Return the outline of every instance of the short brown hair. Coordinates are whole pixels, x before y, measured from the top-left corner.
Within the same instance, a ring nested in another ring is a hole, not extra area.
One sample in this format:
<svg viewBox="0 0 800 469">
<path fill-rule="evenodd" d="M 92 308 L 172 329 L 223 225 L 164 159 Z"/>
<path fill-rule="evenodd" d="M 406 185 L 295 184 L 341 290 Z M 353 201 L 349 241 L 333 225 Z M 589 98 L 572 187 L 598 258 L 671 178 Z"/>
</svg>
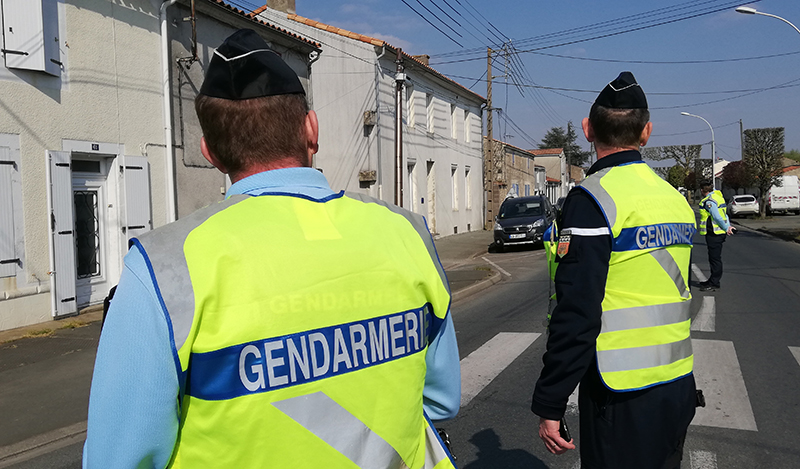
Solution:
<svg viewBox="0 0 800 469">
<path fill-rule="evenodd" d="M 231 100 L 211 97 L 200 94 L 195 98 L 195 108 L 208 148 L 229 172 L 234 174 L 250 166 L 257 164 L 267 164 L 282 160 L 295 160 L 299 166 L 308 166 L 305 126 L 305 119 L 308 112 L 308 107 L 304 94 L 294 94 L 271 96 L 242 100 Z"/>
<path fill-rule="evenodd" d="M 648 109 L 612 109 L 594 104 L 591 109 L 589 117 L 594 133 L 595 139 L 598 143 L 611 147 L 619 148 L 633 146 L 639 146 L 642 132 L 649 121 L 650 115 Z"/>
</svg>

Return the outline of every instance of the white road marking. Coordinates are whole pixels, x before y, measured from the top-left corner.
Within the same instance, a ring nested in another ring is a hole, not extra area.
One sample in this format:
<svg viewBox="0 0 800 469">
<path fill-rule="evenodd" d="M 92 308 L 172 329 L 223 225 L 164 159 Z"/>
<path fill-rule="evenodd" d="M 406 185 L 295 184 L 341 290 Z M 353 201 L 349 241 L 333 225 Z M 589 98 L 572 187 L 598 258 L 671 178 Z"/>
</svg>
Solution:
<svg viewBox="0 0 800 469">
<path fill-rule="evenodd" d="M 697 388 L 703 390 L 706 402 L 706 407 L 698 407 L 692 425 L 697 425 L 735 429 L 757 431 L 756 423 L 733 343 L 728 341 L 692 339 L 692 343 L 694 354 L 694 373 L 697 384 Z"/>
<path fill-rule="evenodd" d="M 800 363 L 800 347 L 795 347 L 789 346 L 791 347 L 788 347 L 790 351 L 798 363 L 799 365 Z"/>
<path fill-rule="evenodd" d="M 461 407 L 465 406 L 475 397 L 497 376 L 531 345 L 542 334 L 538 333 L 509 333 L 505 332 L 498 334 L 468 356 L 461 360 L 461 386 L 462 390 Z"/>
<path fill-rule="evenodd" d="M 707 278 L 703 272 L 699 269 L 696 264 L 692 264 L 691 269 L 692 267 L 692 271 L 697 278 L 700 282 L 704 282 L 707 281 Z"/>
<path fill-rule="evenodd" d="M 482 259 L 488 263 L 493 267 L 503 274 L 511 278 L 511 274 L 506 271 L 496 264 L 485 257 L 481 257 L 481 259 Z"/>
<path fill-rule="evenodd" d="M 704 296 L 701 307 L 697 315 L 691 325 L 691 331 L 711 332 L 715 332 L 715 298 L 712 296 Z"/>
<path fill-rule="evenodd" d="M 717 464 L 716 453 L 707 451 L 692 451 L 690 454 L 690 464 L 691 469 L 717 469 Z"/>
</svg>

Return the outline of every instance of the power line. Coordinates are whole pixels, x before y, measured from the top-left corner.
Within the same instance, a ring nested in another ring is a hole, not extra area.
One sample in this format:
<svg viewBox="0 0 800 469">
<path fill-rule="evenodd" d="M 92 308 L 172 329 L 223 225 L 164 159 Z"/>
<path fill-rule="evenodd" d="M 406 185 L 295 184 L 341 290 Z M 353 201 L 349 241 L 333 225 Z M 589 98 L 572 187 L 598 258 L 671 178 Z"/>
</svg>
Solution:
<svg viewBox="0 0 800 469">
<path fill-rule="evenodd" d="M 416 0 L 418 4 L 419 4 L 424 8 L 440 22 L 443 24 L 460 38 L 464 37 L 448 24 L 440 18 L 429 9 L 422 4 L 420 0 Z M 429 0 L 433 6 L 437 8 L 443 13 L 460 27 L 462 26 L 457 22 L 434 2 L 431 0 Z"/>
<path fill-rule="evenodd" d="M 676 136 L 692 134 L 699 133 L 707 132 L 707 129 L 703 129 L 701 130 L 691 131 L 675 133 L 667 134 L 651 134 L 651 137 L 661 137 Z M 726 124 L 716 126 L 713 128 L 718 129 L 738 124 L 739 120 Z"/>
<path fill-rule="evenodd" d="M 496 46 L 496 41 L 484 33 L 481 32 L 480 28 L 475 25 L 470 19 L 461 14 L 462 13 L 452 6 L 448 0 L 443 0 L 446 5 L 465 21 L 469 23 L 472 28 L 479 33 L 484 35 L 487 41 L 486 44 L 492 44 L 492 46 Z M 479 42 L 483 43 L 483 40 L 478 38 L 470 31 L 465 28 L 467 31 L 479 40 Z"/>
<path fill-rule="evenodd" d="M 446 37 L 459 46 L 464 47 L 460 43 L 451 37 L 435 25 L 424 16 L 415 9 L 405 0 L 401 0 L 403 3 L 430 25 Z"/>
<path fill-rule="evenodd" d="M 572 56 L 539 52 L 529 52 L 533 54 L 557 58 L 562 58 L 566 59 L 587 61 L 613 63 L 642 64 L 673 65 L 682 64 L 698 64 L 721 63 L 747 61 L 774 58 L 783 57 L 793 55 L 800 54 L 800 51 L 789 52 L 776 54 L 757 56 L 722 59 L 688 60 L 676 61 L 659 61 L 637 60 L 626 60 L 608 59 L 581 57 Z"/>
<path fill-rule="evenodd" d="M 726 4 L 716 9 L 691 14 L 686 16 L 678 17 L 673 16 L 659 22 L 644 25 L 621 30 L 609 32 L 586 38 L 576 39 L 555 44 L 542 46 L 523 50 L 516 50 L 516 54 L 536 52 L 547 49 L 580 43 L 642 30 L 686 20 L 722 11 L 729 9 L 731 5 L 739 4 L 740 2 Z M 434 61 L 436 65 L 468 62 L 478 60 L 481 58 L 466 58 L 456 60 L 437 62 Z M 474 53 L 471 51 L 463 51 L 466 53 Z"/>
</svg>

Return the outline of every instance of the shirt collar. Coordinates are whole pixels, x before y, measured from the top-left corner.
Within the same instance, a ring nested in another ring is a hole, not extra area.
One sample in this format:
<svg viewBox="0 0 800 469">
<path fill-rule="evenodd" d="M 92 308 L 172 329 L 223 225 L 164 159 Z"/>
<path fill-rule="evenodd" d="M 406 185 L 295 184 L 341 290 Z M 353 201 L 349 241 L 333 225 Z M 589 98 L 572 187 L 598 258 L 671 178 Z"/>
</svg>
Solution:
<svg viewBox="0 0 800 469">
<path fill-rule="evenodd" d="M 313 168 L 303 167 L 294 167 L 266 171 L 254 174 L 238 181 L 232 185 L 227 192 L 226 197 L 239 194 L 257 195 L 266 192 L 283 192 L 309 195 L 308 192 L 313 192 L 316 196 L 320 193 L 333 193 L 324 175 L 319 171 Z"/>
<path fill-rule="evenodd" d="M 628 163 L 642 161 L 641 153 L 637 150 L 626 150 L 620 152 L 614 153 L 599 159 L 592 165 L 587 173 L 587 176 L 603 169 Z"/>
</svg>

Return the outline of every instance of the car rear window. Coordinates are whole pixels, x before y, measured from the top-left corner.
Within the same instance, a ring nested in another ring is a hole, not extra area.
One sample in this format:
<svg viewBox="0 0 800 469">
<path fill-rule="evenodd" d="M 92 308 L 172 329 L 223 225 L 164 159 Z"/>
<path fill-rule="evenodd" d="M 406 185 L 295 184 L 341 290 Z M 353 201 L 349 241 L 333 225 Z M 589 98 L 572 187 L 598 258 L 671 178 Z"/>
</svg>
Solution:
<svg viewBox="0 0 800 469">
<path fill-rule="evenodd" d="M 734 198 L 736 202 L 755 202 L 756 200 L 754 196 L 735 196 Z"/>
<path fill-rule="evenodd" d="M 525 201 L 507 201 L 501 206 L 500 213 L 500 219 L 522 217 L 539 216 L 543 214 L 543 210 L 541 202 L 538 200 L 531 201 L 529 200 Z"/>
</svg>

